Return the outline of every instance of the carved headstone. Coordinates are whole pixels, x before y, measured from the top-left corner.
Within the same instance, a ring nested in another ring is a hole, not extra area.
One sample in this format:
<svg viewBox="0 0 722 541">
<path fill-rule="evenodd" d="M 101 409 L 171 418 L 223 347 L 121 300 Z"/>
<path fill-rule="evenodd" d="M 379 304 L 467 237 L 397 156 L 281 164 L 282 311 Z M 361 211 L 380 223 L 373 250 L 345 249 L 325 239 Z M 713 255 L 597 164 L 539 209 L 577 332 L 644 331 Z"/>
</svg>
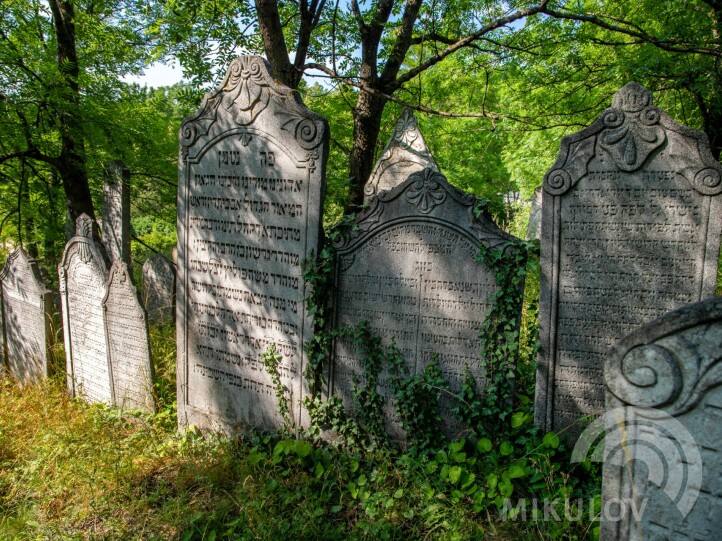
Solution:
<svg viewBox="0 0 722 541">
<path fill-rule="evenodd" d="M 130 171 L 121 161 L 113 161 L 106 166 L 103 196 L 102 239 L 111 263 L 117 259 L 122 259 L 127 265 L 131 265 L 130 256 Z"/>
<path fill-rule="evenodd" d="M 5 266 L 0 274 L 0 284 L 2 288 L 2 315 L 4 338 L 4 349 L 10 374 L 21 383 L 26 383 L 39 380 L 49 375 L 49 367 L 48 362 L 53 341 L 50 318 L 52 307 L 52 296 L 42 280 L 36 261 L 30 258 L 22 248 L 18 248 L 8 256 Z"/>
<path fill-rule="evenodd" d="M 603 476 L 603 505 L 614 511 L 603 515 L 601 539 L 605 541 L 626 540 L 710 540 L 719 538 L 719 519 L 722 514 L 722 377 L 722 298 L 717 297 L 676 310 L 651 322 L 627 336 L 605 365 L 609 417 L 605 441 L 607 445 Z M 642 511 L 641 520 L 634 518 L 634 509 Z"/>
<path fill-rule="evenodd" d="M 428 168 L 438 172 L 438 168 L 418 127 L 418 122 L 411 109 L 406 108 L 396 123 L 395 129 L 385 148 L 381 157 L 375 166 L 364 188 L 364 192 L 366 203 L 375 194 L 385 190 L 392 189 L 406 180 L 410 174 Z"/>
<path fill-rule="evenodd" d="M 143 292 L 142 297 L 149 321 L 159 323 L 174 321 L 175 313 L 176 269 L 172 262 L 160 253 L 146 260 L 142 268 Z"/>
<path fill-rule="evenodd" d="M 310 339 L 314 328 L 305 308 L 306 290 L 302 274 L 303 261 L 316 256 L 321 230 L 322 195 L 324 191 L 328 133 L 326 120 L 304 107 L 295 91 L 276 83 L 270 75 L 270 66 L 260 57 L 246 56 L 233 59 L 221 87 L 206 95 L 198 113 L 185 119 L 180 130 L 180 156 L 178 210 L 178 324 L 178 416 L 181 427 L 188 424 L 233 432 L 253 427 L 270 430 L 282 426 L 274 387 L 262 364 L 262 355 L 274 342 L 283 359 L 279 369 L 283 383 L 288 389 L 294 419 L 301 420 L 302 377 L 305 367 L 304 342 Z"/>
<path fill-rule="evenodd" d="M 103 308 L 102 304 L 108 272 L 107 256 L 101 243 L 93 239 L 93 223 L 91 218 L 84 214 L 77 219 L 76 235 L 68 241 L 58 268 L 68 383 L 68 391 L 73 396 L 81 396 L 89 402 L 100 402 L 112 404 L 112 393 L 104 326 Z"/>
<path fill-rule="evenodd" d="M 113 264 L 110 270 L 103 304 L 105 316 L 105 332 L 110 363 L 114 405 L 127 408 L 153 410 L 154 402 L 152 393 L 153 371 L 150 354 L 146 314 L 141 304 L 126 265 L 122 260 L 118 259 Z"/>
<path fill-rule="evenodd" d="M 481 246 L 499 247 L 515 239 L 501 230 L 487 217 L 475 218 L 472 212 L 476 198 L 449 185 L 442 173 L 429 168 L 411 175 L 404 183 L 371 199 L 371 207 L 356 219 L 356 226 L 349 237 L 337 242 L 335 321 L 336 328 L 352 327 L 366 322 L 372 334 L 382 339 L 382 344 L 389 346 L 393 340 L 406 361 L 409 375 L 420 374 L 435 357 L 452 391 L 459 391 L 468 367 L 480 391 L 484 384 L 479 329 L 491 305 L 491 297 L 498 290 L 493 270 L 475 260 Z M 340 397 L 352 412 L 354 378 L 362 375 L 359 351 L 347 338 L 335 342 L 329 393 Z M 393 410 L 391 391 L 386 382 L 389 375 L 385 370 L 380 377 L 382 384 L 379 390 L 385 400 L 386 429 L 391 438 L 400 442 L 404 436 Z M 444 393 L 439 404 L 446 434 L 453 438 L 465 429 L 450 411 L 457 404 Z"/>
<path fill-rule="evenodd" d="M 540 187 L 535 189 L 531 203 L 531 207 L 527 230 L 526 236 L 526 240 L 539 241 L 541 237 L 542 209 L 542 188 Z"/>
<path fill-rule="evenodd" d="M 600 414 L 604 408 L 603 364 L 618 339 L 640 324 L 677 307 L 714 295 L 722 220 L 721 169 L 710 153 L 707 137 L 703 133 L 680 125 L 653 104 L 650 91 L 635 83 L 628 84 L 614 96 L 612 104 L 590 128 L 563 139 L 558 160 L 544 178 L 541 254 L 540 343 L 536 397 L 536 423 L 547 430 L 560 430 L 576 424 L 581 416 Z M 578 424 L 565 432 L 571 441 L 581 428 Z"/>
</svg>

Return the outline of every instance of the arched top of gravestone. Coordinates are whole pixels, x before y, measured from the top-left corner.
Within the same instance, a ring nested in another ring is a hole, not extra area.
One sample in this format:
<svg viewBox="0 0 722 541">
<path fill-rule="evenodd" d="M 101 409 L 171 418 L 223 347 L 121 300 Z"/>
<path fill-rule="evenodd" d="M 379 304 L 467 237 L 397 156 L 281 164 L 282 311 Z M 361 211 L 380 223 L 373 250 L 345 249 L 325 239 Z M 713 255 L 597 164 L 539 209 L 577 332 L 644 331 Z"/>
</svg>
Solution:
<svg viewBox="0 0 722 541">
<path fill-rule="evenodd" d="M 111 265 L 106 282 L 106 290 L 102 301 L 103 307 L 107 304 L 113 288 L 120 290 L 124 290 L 125 294 L 129 295 L 136 299 L 140 310 L 143 311 L 142 304 L 136 288 L 132 281 L 132 278 L 128 270 L 127 264 L 122 259 L 116 259 Z"/>
<path fill-rule="evenodd" d="M 35 295 L 44 295 L 50 292 L 43 280 L 36 260 L 32 258 L 21 248 L 18 248 L 7 257 L 5 265 L 0 274 L 0 282 L 12 281 L 14 286 L 20 291 Z"/>
<path fill-rule="evenodd" d="M 58 267 L 60 278 L 60 289 L 62 293 L 65 288 L 65 270 L 70 263 L 71 258 L 75 255 L 85 264 L 93 264 L 99 267 L 104 277 L 107 276 L 109 265 L 108 257 L 102 244 L 95 239 L 93 221 L 87 214 L 84 213 L 76 219 L 76 234 L 67 243 Z"/>
<path fill-rule="evenodd" d="M 220 138 L 233 133 L 238 134 L 239 140 L 244 146 L 256 135 L 268 138 L 287 152 L 299 164 L 306 163 L 310 170 L 314 170 L 316 161 L 319 157 L 319 149 L 324 143 L 324 134 L 327 130 L 326 119 L 304 106 L 297 92 L 276 82 L 271 75 L 271 68 L 267 61 L 257 56 L 242 56 L 234 59 L 229 66 L 225 78 L 218 88 L 206 94 L 197 113 L 185 118 L 181 125 L 180 132 L 181 155 L 184 160 L 194 161 L 201 157 L 206 148 Z M 280 138 L 275 135 L 280 129 L 292 136 Z"/>
<path fill-rule="evenodd" d="M 635 172 L 656 158 L 676 164 L 675 170 L 684 177 L 695 190 L 704 195 L 716 195 L 722 193 L 722 168 L 710 153 L 708 138 L 703 132 L 678 124 L 659 108 L 653 105 L 651 91 L 635 82 L 630 82 L 614 95 L 612 103 L 590 127 L 563 139 L 557 161 L 544 178 L 543 189 L 551 195 L 563 195 L 587 174 L 590 161 L 595 157 L 624 172 Z"/>
<path fill-rule="evenodd" d="M 419 129 L 417 120 L 411 109 L 406 108 L 396 123 L 394 131 L 373 170 L 364 188 L 364 194 L 367 198 L 379 192 L 393 188 L 404 181 L 412 173 L 427 168 L 438 171 L 438 167 Z"/>
<path fill-rule="evenodd" d="M 355 249 L 380 230 L 400 223 L 420 220 L 425 222 L 442 224 L 466 235 L 471 231 L 476 240 L 493 247 L 516 239 L 499 228 L 485 210 L 481 212 L 481 216 L 477 218 L 474 211 L 478 199 L 472 194 L 466 193 L 449 184 L 445 176 L 434 169 L 426 168 L 410 175 L 403 183 L 388 191 L 382 192 L 372 197 L 369 208 L 357 217 L 354 228 L 348 236 L 342 236 L 333 244 L 339 253 L 344 253 Z"/>
<path fill-rule="evenodd" d="M 710 388 L 722 383 L 722 352 L 719 348 L 720 339 L 719 332 L 714 337 L 714 342 L 706 345 L 694 343 L 689 336 L 684 339 L 683 332 L 694 327 L 704 328 L 722 320 L 722 297 L 714 297 L 701 302 L 684 306 L 646 324 L 624 338 L 615 349 L 614 354 L 606 361 L 604 372 L 607 386 L 612 395 L 624 403 L 642 407 L 663 408 L 668 414 L 677 416 L 693 408 Z M 702 337 L 706 333 L 694 333 Z"/>
</svg>

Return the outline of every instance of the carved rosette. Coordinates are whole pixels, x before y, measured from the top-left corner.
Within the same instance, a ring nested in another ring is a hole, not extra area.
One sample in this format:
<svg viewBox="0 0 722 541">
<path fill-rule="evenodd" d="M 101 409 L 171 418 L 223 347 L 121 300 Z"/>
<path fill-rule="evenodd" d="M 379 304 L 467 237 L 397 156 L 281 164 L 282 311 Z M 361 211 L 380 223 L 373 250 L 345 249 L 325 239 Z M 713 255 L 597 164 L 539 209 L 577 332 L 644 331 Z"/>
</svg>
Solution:
<svg viewBox="0 0 722 541">
<path fill-rule="evenodd" d="M 410 175 L 408 179 L 412 180 L 412 184 L 406 192 L 406 200 L 417 206 L 420 212 L 424 214 L 428 214 L 438 205 L 444 202 L 447 196 L 447 192 L 444 186 L 444 177 L 438 172 L 428 168 L 421 171 Z"/>
<path fill-rule="evenodd" d="M 624 86 L 613 98 L 612 107 L 603 112 L 601 119 L 605 128 L 601 133 L 599 140 L 600 146 L 609 153 L 615 164 L 621 171 L 632 172 L 642 167 L 652 152 L 661 146 L 666 141 L 666 135 L 664 130 L 659 124 L 661 113 L 659 109 L 652 105 L 652 96 L 649 90 L 636 83 L 632 82 Z"/>
</svg>

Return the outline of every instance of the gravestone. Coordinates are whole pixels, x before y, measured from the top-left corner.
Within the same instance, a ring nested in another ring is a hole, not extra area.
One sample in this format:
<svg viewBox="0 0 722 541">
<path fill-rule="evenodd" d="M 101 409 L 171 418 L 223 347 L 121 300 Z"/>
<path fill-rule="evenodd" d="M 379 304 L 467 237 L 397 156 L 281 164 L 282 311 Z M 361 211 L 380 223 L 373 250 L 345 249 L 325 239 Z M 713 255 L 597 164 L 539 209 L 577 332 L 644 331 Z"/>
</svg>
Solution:
<svg viewBox="0 0 722 541">
<path fill-rule="evenodd" d="M 175 320 L 175 303 L 176 269 L 172 262 L 160 253 L 146 260 L 142 268 L 143 292 L 142 296 L 149 322 L 162 323 Z"/>
<path fill-rule="evenodd" d="M 112 262 L 119 258 L 125 261 L 127 265 L 131 265 L 130 254 L 130 171 L 121 161 L 112 161 L 105 167 L 105 180 L 103 190 L 103 204 L 102 235 L 103 242 L 110 261 Z"/>
<path fill-rule="evenodd" d="M 393 188 L 405 181 L 410 174 L 428 167 L 438 172 L 438 168 L 418 127 L 418 122 L 411 109 L 406 108 L 396 122 L 395 129 L 384 150 L 381 157 L 376 164 L 364 188 L 364 196 L 367 203 L 374 194 Z"/>
<path fill-rule="evenodd" d="M 262 364 L 262 356 L 273 343 L 284 358 L 279 368 L 282 383 L 288 388 L 292 414 L 296 422 L 301 422 L 302 383 L 306 360 L 303 345 L 313 334 L 312 321 L 305 308 L 306 289 L 301 266 L 317 254 L 321 230 L 321 214 L 328 143 L 328 128 L 324 118 L 305 108 L 296 92 L 275 82 L 270 75 L 270 66 L 260 57 L 246 56 L 233 59 L 219 88 L 205 96 L 198 113 L 185 119 L 181 125 L 178 209 L 178 268 L 177 307 L 179 424 L 236 432 L 252 427 L 271 430 L 282 426 L 274 387 Z"/>
<path fill-rule="evenodd" d="M 0 276 L 0 283 L 2 290 L 2 327 L 4 335 L 4 352 L 10 374 L 22 384 L 37 381 L 49 375 L 49 367 L 50 349 L 53 343 L 50 315 L 52 308 L 52 295 L 43 282 L 36 262 L 22 248 L 18 248 L 9 255 Z"/>
<path fill-rule="evenodd" d="M 487 217 L 475 218 L 472 211 L 477 199 L 449 185 L 442 174 L 429 167 L 410 176 L 405 182 L 391 190 L 380 193 L 371 199 L 371 207 L 358 216 L 350 236 L 339 240 L 336 245 L 336 272 L 335 327 L 341 329 L 367 322 L 367 328 L 387 346 L 394 342 L 406 361 L 409 375 L 420 374 L 435 357 L 452 393 L 459 391 L 468 367 L 480 391 L 484 386 L 479 329 L 491 305 L 491 297 L 498 291 L 493 270 L 475 261 L 481 246 L 499 247 L 515 239 L 501 230 Z M 360 354 L 348 338 L 335 340 L 329 394 L 341 397 L 346 407 L 354 414 L 353 395 L 354 378 L 362 375 Z M 381 373 L 379 393 L 385 398 L 384 412 L 387 432 L 393 440 L 402 441 L 404 436 L 392 406 L 392 394 L 387 381 L 389 374 L 386 369 Z M 465 429 L 451 412 L 456 403 L 444 392 L 439 404 L 445 432 L 452 439 Z"/>
<path fill-rule="evenodd" d="M 541 237 L 542 207 L 542 188 L 539 187 L 535 189 L 531 203 L 531 207 L 527 230 L 526 236 L 526 240 L 531 241 L 539 241 Z"/>
<path fill-rule="evenodd" d="M 613 510 L 601 523 L 602 541 L 624 540 L 710 540 L 719 538 L 719 519 L 722 514 L 722 366 L 722 298 L 718 297 L 680 308 L 659 318 L 634 331 L 621 342 L 605 365 L 605 378 L 608 390 L 606 403 L 610 419 L 618 421 L 608 426 L 605 441 L 607 445 L 603 473 L 603 504 Z M 634 519 L 633 506 L 642 511 L 641 520 Z M 619 503 L 627 512 L 619 513 Z"/>
<path fill-rule="evenodd" d="M 137 409 L 154 410 L 154 402 L 152 393 L 153 371 L 151 360 L 146 315 L 138 297 L 137 292 L 124 261 L 117 259 L 110 268 L 103 305 L 107 348 L 110 362 L 113 403 L 119 407 Z"/>
<path fill-rule="evenodd" d="M 714 294 L 722 223 L 721 169 L 710 153 L 708 140 L 703 133 L 678 124 L 653 104 L 650 91 L 632 82 L 615 94 L 611 106 L 591 127 L 563 139 L 557 161 L 544 179 L 541 255 L 540 340 L 536 396 L 536 422 L 542 429 L 559 431 L 569 427 L 565 434 L 570 442 L 580 432 L 580 417 L 600 414 L 604 408 L 603 364 L 614 344 L 636 326 L 670 310 Z"/>
<path fill-rule="evenodd" d="M 90 402 L 113 403 L 104 323 L 104 318 L 102 302 L 105 295 L 105 285 L 108 273 L 108 262 L 103 245 L 93 238 L 93 223 L 91 218 L 84 214 L 77 219 L 76 235 L 68 241 L 58 268 L 68 384 L 68 390 L 71 396 L 80 396 Z"/>
</svg>

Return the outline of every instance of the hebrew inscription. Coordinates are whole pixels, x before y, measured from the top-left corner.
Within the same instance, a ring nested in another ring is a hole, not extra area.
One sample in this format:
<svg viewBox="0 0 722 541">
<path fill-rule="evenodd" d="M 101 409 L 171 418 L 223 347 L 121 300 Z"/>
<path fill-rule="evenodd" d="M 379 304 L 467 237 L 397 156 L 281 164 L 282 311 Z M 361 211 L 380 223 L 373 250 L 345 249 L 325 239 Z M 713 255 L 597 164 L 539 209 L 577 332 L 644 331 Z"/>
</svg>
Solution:
<svg viewBox="0 0 722 541">
<path fill-rule="evenodd" d="M 302 375 L 305 364 L 303 346 L 313 329 L 305 308 L 306 291 L 302 276 L 302 264 L 317 254 L 327 143 L 326 120 L 305 108 L 293 91 L 274 82 L 269 73 L 269 66 L 259 57 L 239 57 L 232 62 L 222 86 L 206 96 L 199 112 L 181 125 L 181 166 L 179 172 L 178 225 L 179 238 L 178 263 L 178 373 L 179 423 L 235 432 L 250 427 L 273 429 L 281 426 L 274 389 L 260 358 L 273 343 L 284 358 L 280 367 L 283 384 L 288 388 L 296 422 L 301 422 Z"/>
<path fill-rule="evenodd" d="M 91 218 L 84 214 L 78 218 L 76 234 L 66 245 L 63 256 L 58 268 L 66 354 L 66 368 L 68 376 L 68 389 L 72 396 L 81 396 L 89 402 L 113 403 L 108 357 L 105 337 L 104 318 L 102 302 L 105 294 L 105 287 L 108 271 L 107 257 L 102 245 L 93 238 L 93 224 Z"/>
<path fill-rule="evenodd" d="M 153 410 L 154 404 L 152 392 L 153 372 L 151 361 L 146 316 L 124 261 L 117 259 L 111 267 L 107 284 L 107 289 L 103 304 L 105 316 L 105 328 L 112 380 L 114 404 L 120 407 L 138 409 Z"/>
<path fill-rule="evenodd" d="M 711 155 L 705 134 L 679 125 L 652 104 L 650 91 L 632 82 L 616 93 L 612 104 L 590 128 L 563 140 L 558 161 L 544 179 L 542 238 L 542 275 L 540 309 L 541 343 L 537 381 L 537 424 L 549 430 L 560 430 L 576 423 L 582 416 L 600 414 L 604 407 L 603 364 L 618 339 L 640 324 L 677 307 L 714 294 L 722 222 L 720 168 Z M 577 429 L 567 431 L 570 439 L 579 433 Z"/>
<path fill-rule="evenodd" d="M 8 256 L 5 266 L 0 274 L 0 284 L 2 288 L 2 303 L 4 342 L 4 348 L 7 355 L 7 364 L 11 375 L 22 384 L 40 380 L 48 375 L 48 362 L 53 339 L 51 329 L 49 312 L 52 308 L 51 292 L 47 289 L 40 276 L 36 261 L 30 258 L 22 248 L 18 248 Z"/>
<path fill-rule="evenodd" d="M 621 520 L 614 521 L 605 516 L 600 527 L 602 541 L 661 539 L 701 540 L 717 538 L 722 507 L 722 376 L 722 298 L 716 297 L 675 310 L 635 330 L 620 343 L 605 364 L 605 379 L 608 391 L 607 408 L 615 413 L 616 424 L 605 438 L 607 452 L 603 472 L 603 506 L 622 502 Z M 632 506 L 642 511 L 640 520 L 633 517 Z"/>
<path fill-rule="evenodd" d="M 484 374 L 480 366 L 481 352 L 478 331 L 490 306 L 490 298 L 497 290 L 493 271 L 474 260 L 482 244 L 496 246 L 513 239 L 488 219 L 475 220 L 470 213 L 476 199 L 450 186 L 441 174 L 430 168 L 412 175 L 402 184 L 373 198 L 370 209 L 357 218 L 357 230 L 337 247 L 337 270 L 336 327 L 353 327 L 365 321 L 369 330 L 387 346 L 393 341 L 407 362 L 410 375 L 418 374 L 435 359 L 452 392 L 458 392 L 468 367 L 479 388 L 483 387 Z M 338 340 L 335 345 L 331 392 L 341 397 L 348 408 L 353 410 L 353 379 L 361 373 L 359 354 L 349 340 Z M 403 433 L 394 413 L 392 395 L 386 382 L 389 373 L 382 373 L 380 391 L 385 400 L 387 430 L 393 439 L 403 440 Z M 464 430 L 451 412 L 456 403 L 446 393 L 441 400 L 440 407 L 446 433 L 453 438 Z"/>
</svg>

